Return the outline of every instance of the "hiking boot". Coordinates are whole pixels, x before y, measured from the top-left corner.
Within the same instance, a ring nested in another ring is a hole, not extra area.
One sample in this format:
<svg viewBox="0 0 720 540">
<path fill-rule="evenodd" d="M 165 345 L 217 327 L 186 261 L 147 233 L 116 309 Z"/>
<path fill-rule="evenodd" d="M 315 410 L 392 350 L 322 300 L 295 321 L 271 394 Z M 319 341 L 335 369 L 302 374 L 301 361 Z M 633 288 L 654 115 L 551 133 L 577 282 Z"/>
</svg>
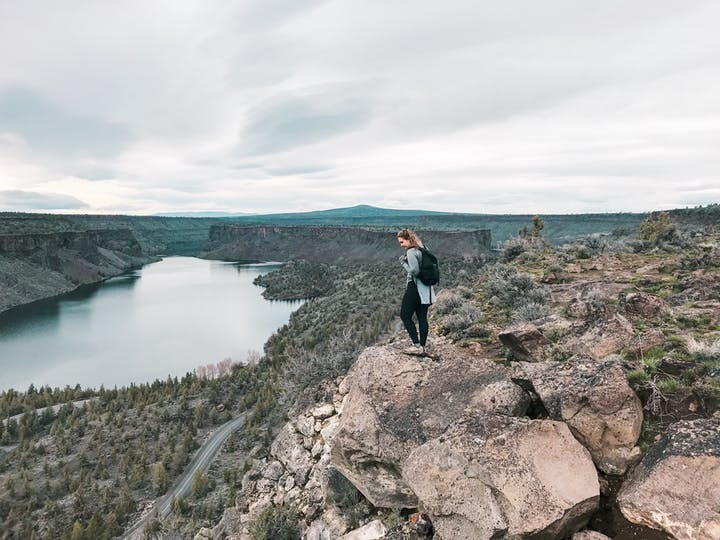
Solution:
<svg viewBox="0 0 720 540">
<path fill-rule="evenodd" d="M 435 361 L 439 361 L 439 357 L 437 356 L 437 352 L 435 348 L 429 344 L 427 344 L 421 349 L 423 350 L 422 354 L 430 359 Z"/>
<path fill-rule="evenodd" d="M 424 350 L 422 346 L 418 343 L 419 344 L 414 344 L 410 346 L 406 347 L 402 349 L 402 353 L 412 355 L 422 355 L 424 354 Z"/>
</svg>

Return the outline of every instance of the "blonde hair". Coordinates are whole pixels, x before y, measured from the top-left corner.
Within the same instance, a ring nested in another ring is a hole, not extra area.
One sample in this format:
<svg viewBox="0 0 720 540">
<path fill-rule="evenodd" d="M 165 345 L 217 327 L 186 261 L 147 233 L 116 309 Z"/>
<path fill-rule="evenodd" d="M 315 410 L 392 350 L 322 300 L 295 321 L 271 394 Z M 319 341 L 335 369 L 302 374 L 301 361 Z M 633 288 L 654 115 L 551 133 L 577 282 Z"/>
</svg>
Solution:
<svg viewBox="0 0 720 540">
<path fill-rule="evenodd" d="M 408 228 L 405 228 L 400 230 L 397 234 L 397 238 L 402 238 L 410 241 L 411 247 L 418 248 L 422 247 L 422 241 L 413 230 Z"/>
</svg>

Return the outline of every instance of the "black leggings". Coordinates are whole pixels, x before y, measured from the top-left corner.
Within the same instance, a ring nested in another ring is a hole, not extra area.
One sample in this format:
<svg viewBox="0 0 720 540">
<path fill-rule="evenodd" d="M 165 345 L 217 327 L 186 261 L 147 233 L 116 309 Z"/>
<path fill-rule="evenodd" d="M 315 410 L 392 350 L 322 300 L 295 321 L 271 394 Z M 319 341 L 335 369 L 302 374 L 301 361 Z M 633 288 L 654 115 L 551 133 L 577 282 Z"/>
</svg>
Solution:
<svg viewBox="0 0 720 540">
<path fill-rule="evenodd" d="M 427 316 L 429 304 L 422 304 L 416 285 L 414 281 L 409 281 L 402 300 L 400 315 L 402 321 L 413 343 L 425 346 L 426 344 L 429 326 Z M 412 317 L 416 313 L 419 325 L 419 332 L 420 336 L 418 341 L 418 332 Z"/>
</svg>

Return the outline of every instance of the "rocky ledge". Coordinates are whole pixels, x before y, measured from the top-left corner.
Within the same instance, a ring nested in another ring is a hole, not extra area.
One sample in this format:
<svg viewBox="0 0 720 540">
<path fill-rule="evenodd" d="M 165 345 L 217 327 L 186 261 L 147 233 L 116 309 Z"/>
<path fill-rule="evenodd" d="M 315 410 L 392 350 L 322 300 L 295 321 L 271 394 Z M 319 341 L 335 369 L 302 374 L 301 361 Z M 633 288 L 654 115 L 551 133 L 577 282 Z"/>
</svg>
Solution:
<svg viewBox="0 0 720 540">
<path fill-rule="evenodd" d="M 647 452 L 642 461 L 625 484 L 618 496 L 619 507 L 626 518 L 633 522 L 663 531 L 681 540 L 715 540 L 720 538 L 720 419 L 712 418 L 676 422 L 671 426 L 663 437 Z"/>
</svg>

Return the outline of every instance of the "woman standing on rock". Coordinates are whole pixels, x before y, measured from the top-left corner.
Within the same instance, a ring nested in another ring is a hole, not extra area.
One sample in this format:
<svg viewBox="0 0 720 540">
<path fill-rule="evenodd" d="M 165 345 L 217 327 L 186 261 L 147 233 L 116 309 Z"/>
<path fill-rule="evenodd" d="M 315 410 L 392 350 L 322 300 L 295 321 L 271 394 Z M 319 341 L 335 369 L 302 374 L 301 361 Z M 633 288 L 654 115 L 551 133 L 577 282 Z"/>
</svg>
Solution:
<svg viewBox="0 0 720 540">
<path fill-rule="evenodd" d="M 398 232 L 397 237 L 400 246 L 406 250 L 404 255 L 400 257 L 400 261 L 407 273 L 406 287 L 401 306 L 400 317 L 414 345 L 403 351 L 410 354 L 426 354 L 428 330 L 429 329 L 427 316 L 429 307 L 433 302 L 435 294 L 432 286 L 425 285 L 418 278 L 420 271 L 423 244 L 419 237 L 410 229 L 403 229 Z M 413 319 L 413 313 L 417 317 L 419 329 L 419 335 Z"/>
</svg>

